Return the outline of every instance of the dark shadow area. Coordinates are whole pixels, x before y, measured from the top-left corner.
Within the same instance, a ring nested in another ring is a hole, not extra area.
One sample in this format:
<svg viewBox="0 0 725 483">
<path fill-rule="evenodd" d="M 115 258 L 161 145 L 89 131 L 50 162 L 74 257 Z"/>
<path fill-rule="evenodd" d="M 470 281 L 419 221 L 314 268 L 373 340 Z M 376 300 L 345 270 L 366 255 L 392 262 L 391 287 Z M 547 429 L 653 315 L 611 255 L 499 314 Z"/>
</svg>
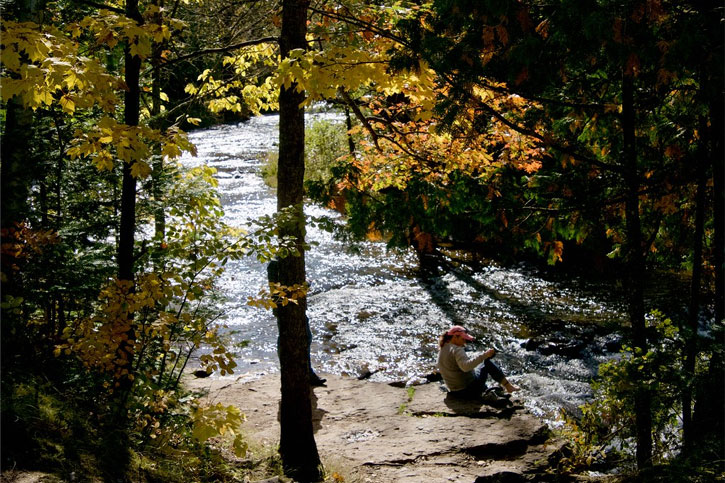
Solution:
<svg viewBox="0 0 725 483">
<path fill-rule="evenodd" d="M 434 303 L 441 309 L 451 322 L 451 325 L 460 325 L 465 326 L 468 321 L 458 313 L 451 301 L 453 297 L 447 285 L 439 283 L 445 273 L 441 273 L 441 267 L 451 270 L 452 266 L 439 255 L 428 255 L 425 259 L 425 264 L 422 259 L 419 273 L 419 277 L 424 288 L 429 294 Z"/>
<path fill-rule="evenodd" d="M 313 432 L 316 434 L 321 427 L 321 422 L 328 411 L 326 411 L 318 407 L 318 398 L 315 393 L 312 387 L 310 390 L 310 397 L 312 416 Z"/>
<path fill-rule="evenodd" d="M 598 333 L 610 333 L 612 329 L 595 325 L 584 325 L 573 321 L 568 322 L 534 304 L 528 304 L 513 295 L 502 293 L 478 281 L 474 276 L 479 265 L 467 267 L 463 262 L 457 264 L 449 260 L 443 255 L 439 254 L 434 257 L 431 255 L 419 272 L 419 280 L 437 307 L 443 312 L 453 325 L 470 326 L 472 321 L 470 316 L 453 303 L 454 295 L 443 280 L 444 275 L 450 274 L 474 289 L 477 294 L 487 296 L 506 305 L 508 313 L 535 335 L 531 342 L 532 347 L 524 347 L 528 350 L 536 350 L 546 356 L 546 351 L 570 358 L 578 358 Z"/>
<path fill-rule="evenodd" d="M 518 457 L 526 453 L 529 446 L 528 441 L 521 439 L 500 443 L 490 443 L 469 448 L 467 448 L 465 452 L 477 459 L 482 460 L 490 459 L 497 460 L 514 460 Z"/>
<path fill-rule="evenodd" d="M 318 398 L 314 392 L 314 388 L 310 387 L 310 396 L 311 416 L 313 429 L 313 433 L 316 433 L 321 427 L 321 422 L 328 411 L 318 408 Z M 277 422 L 279 423 L 281 419 L 281 399 L 277 406 Z"/>
<path fill-rule="evenodd" d="M 498 301 L 504 302 L 508 306 L 511 313 L 519 319 L 530 324 L 537 321 L 542 325 L 547 321 L 552 318 L 551 314 L 546 313 L 535 306 L 522 304 L 518 299 L 494 290 L 475 279 L 472 274 L 462 265 L 456 265 L 439 254 L 435 259 L 435 270 L 433 266 L 433 260 L 428 260 L 425 267 L 420 269 L 420 277 L 423 282 L 424 287 L 438 307 L 449 317 L 453 325 L 465 325 L 468 320 L 457 313 L 451 301 L 453 297 L 446 284 L 438 283 L 443 276 L 450 273 L 463 282 L 475 289 L 477 293 L 484 294 Z"/>
<path fill-rule="evenodd" d="M 490 418 L 509 419 L 516 410 L 523 408 L 520 406 L 516 406 L 507 398 L 491 398 L 491 400 L 484 400 L 484 398 L 462 398 L 453 396 L 449 392 L 444 399 L 444 404 L 457 416 L 462 416 L 483 419 Z"/>
<path fill-rule="evenodd" d="M 510 471 L 503 471 L 492 475 L 480 476 L 476 479 L 474 483 L 522 483 L 534 481 L 521 474 Z M 557 481 L 553 478 L 550 480 L 544 480 L 538 479 L 535 481 Z"/>
</svg>

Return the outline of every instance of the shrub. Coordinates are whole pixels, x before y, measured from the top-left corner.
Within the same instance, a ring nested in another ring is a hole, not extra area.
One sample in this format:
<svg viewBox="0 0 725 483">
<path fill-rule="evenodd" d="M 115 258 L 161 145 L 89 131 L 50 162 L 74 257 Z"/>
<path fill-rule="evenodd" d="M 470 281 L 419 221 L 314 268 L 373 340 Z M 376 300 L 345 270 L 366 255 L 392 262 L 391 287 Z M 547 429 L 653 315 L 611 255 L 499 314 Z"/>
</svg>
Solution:
<svg viewBox="0 0 725 483">
<path fill-rule="evenodd" d="M 320 184 L 325 185 L 333 180 L 333 170 L 341 163 L 340 158 L 348 154 L 346 130 L 342 124 L 327 120 L 316 120 L 306 129 L 305 138 L 305 183 L 308 189 L 311 184 Z M 277 188 L 277 173 L 278 153 L 270 152 L 265 155 L 261 169 L 261 175 L 268 186 Z"/>
</svg>

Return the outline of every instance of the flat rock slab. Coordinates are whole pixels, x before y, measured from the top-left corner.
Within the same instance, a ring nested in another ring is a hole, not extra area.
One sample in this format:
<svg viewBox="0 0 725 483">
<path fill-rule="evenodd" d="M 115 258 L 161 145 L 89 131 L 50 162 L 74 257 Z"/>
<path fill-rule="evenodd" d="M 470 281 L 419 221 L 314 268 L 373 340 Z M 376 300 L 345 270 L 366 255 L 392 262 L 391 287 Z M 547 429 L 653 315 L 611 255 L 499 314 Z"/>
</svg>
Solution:
<svg viewBox="0 0 725 483">
<path fill-rule="evenodd" d="M 376 482 L 469 481 L 505 473 L 533 475 L 546 465 L 550 455 L 560 449 L 560 443 L 547 440 L 548 431 L 546 425 L 529 413 L 515 400 L 492 405 L 450 400 L 437 382 L 414 387 L 414 391 L 381 383 L 329 375 L 327 386 L 314 388 L 312 401 L 315 438 L 322 461 L 349 473 L 347 481 Z M 204 392 L 210 402 L 235 405 L 247 415 L 246 430 L 251 439 L 275 445 L 279 439 L 278 413 L 280 388 L 278 374 L 248 375 L 232 378 L 186 379 L 187 387 Z"/>
</svg>

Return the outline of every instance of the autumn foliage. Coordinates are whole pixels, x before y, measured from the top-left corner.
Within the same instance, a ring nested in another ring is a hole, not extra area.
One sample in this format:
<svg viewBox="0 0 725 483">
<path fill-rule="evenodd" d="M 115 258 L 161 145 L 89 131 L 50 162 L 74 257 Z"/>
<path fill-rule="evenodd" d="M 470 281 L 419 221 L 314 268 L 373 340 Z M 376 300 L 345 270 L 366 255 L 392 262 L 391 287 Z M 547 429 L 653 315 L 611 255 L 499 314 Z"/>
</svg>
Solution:
<svg viewBox="0 0 725 483">
<path fill-rule="evenodd" d="M 281 58 L 278 40 L 282 14 L 277 5 L 213 0 L 163 6 L 159 1 L 73 5 L 62 1 L 34 10 L 19 2 L 2 21 L 2 249 L 3 423 L 34 420 L 26 412 L 31 395 L 62 387 L 71 404 L 93 413 L 91 434 L 120 413 L 130 446 L 168 448 L 225 436 L 238 455 L 246 449 L 238 428 L 244 417 L 234 408 L 200 407 L 184 394 L 180 380 L 190 358 L 197 353 L 202 371 L 230 374 L 234 369 L 234 354 L 220 328 L 217 281 L 227 260 L 253 255 L 263 262 L 302 254 L 304 242 L 285 235 L 279 226 L 300 221 L 283 211 L 246 232 L 224 225 L 213 169 L 181 170 L 177 158 L 195 149 L 182 128 L 279 109 L 279 90 L 298 96 L 303 108 L 323 101 L 346 113 L 348 149 L 338 154 L 321 177 L 307 181 L 307 194 L 346 213 L 348 235 L 359 238 L 374 236 L 396 247 L 414 247 L 425 262 L 461 248 L 507 261 L 525 259 L 611 273 L 623 290 L 630 312 L 629 343 L 624 365 L 608 365 L 602 373 L 614 385 L 601 388 L 610 404 L 596 410 L 620 409 L 619 428 L 632 420 L 637 464 L 644 469 L 669 457 L 656 443 L 664 417 L 652 388 L 664 387 L 682 417 L 682 456 L 697 458 L 698 433 L 722 454 L 722 390 L 703 398 L 723 381 L 722 322 L 724 316 L 723 165 L 723 9 L 713 3 L 640 0 L 533 1 L 327 2 L 305 5 L 307 38 Z M 684 274 L 689 285 L 687 309 L 654 307 L 644 293 L 655 274 Z M 303 309 L 308 284 L 299 280 L 288 286 L 272 282 L 246 303 L 263 308 Z M 674 356 L 687 377 L 676 387 L 647 382 L 669 372 L 650 364 Z M 672 319 L 647 315 L 652 309 L 673 309 Z M 658 344 L 676 325 L 678 344 Z"/>
</svg>

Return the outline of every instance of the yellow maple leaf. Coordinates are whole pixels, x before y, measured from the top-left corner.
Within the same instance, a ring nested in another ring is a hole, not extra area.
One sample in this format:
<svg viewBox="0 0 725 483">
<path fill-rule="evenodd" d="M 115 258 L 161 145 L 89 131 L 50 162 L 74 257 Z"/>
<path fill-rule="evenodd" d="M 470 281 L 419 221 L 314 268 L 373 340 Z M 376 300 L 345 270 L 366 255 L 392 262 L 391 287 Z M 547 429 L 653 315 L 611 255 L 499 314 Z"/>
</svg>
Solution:
<svg viewBox="0 0 725 483">
<path fill-rule="evenodd" d="M 145 178 L 149 176 L 152 170 L 148 163 L 141 161 L 135 161 L 131 166 L 131 175 L 136 178 Z"/>
<path fill-rule="evenodd" d="M 75 102 L 68 96 L 62 96 L 59 101 L 65 113 L 73 114 L 75 110 Z"/>
</svg>

